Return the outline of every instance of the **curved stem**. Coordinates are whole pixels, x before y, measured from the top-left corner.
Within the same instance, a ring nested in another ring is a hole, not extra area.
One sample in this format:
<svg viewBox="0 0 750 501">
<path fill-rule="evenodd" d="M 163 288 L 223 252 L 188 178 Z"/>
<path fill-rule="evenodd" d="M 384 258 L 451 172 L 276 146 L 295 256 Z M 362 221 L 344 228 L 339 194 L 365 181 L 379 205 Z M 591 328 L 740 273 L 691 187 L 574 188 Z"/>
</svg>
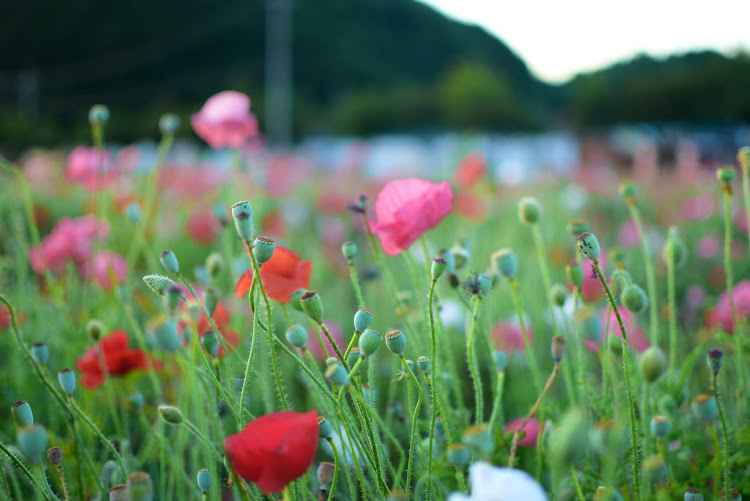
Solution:
<svg viewBox="0 0 750 501">
<path fill-rule="evenodd" d="M 728 460 L 729 446 L 729 442 L 726 419 L 725 418 L 721 401 L 719 397 L 718 384 L 718 378 L 716 373 L 712 371 L 711 383 L 712 381 L 712 391 L 717 404 L 718 413 L 722 428 L 723 448 L 722 454 L 723 458 L 724 478 L 724 491 L 728 493 L 730 488 L 729 481 L 729 465 Z"/>
<path fill-rule="evenodd" d="M 333 476 L 329 490 L 328 501 L 333 501 L 334 495 L 335 490 L 337 482 L 340 465 L 339 454 L 334 442 L 328 438 L 328 442 L 332 449 L 334 454 L 334 471 Z"/>
<path fill-rule="evenodd" d="M 28 478 L 30 482 L 38 491 L 44 495 L 45 499 L 51 500 L 50 496 L 44 488 L 39 483 L 37 479 L 21 460 L 0 441 L 0 448 L 9 458 L 16 468 L 17 468 Z"/>
<path fill-rule="evenodd" d="M 47 491 L 51 498 L 55 501 L 61 501 L 58 497 L 52 490 L 49 484 L 43 463 L 40 462 L 39 466 L 44 485 Z"/>
<path fill-rule="evenodd" d="M 483 398 L 481 381 L 476 358 L 474 351 L 474 339 L 476 330 L 478 314 L 482 299 L 482 296 L 477 296 L 472 316 L 469 332 L 467 338 L 467 353 L 470 371 L 472 376 L 475 395 L 475 423 L 481 423 L 483 415 Z"/>
<path fill-rule="evenodd" d="M 649 299 L 650 329 L 650 341 L 652 345 L 659 346 L 658 321 L 658 305 L 653 265 L 643 225 L 637 205 L 633 202 L 627 203 L 633 221 L 636 225 L 641 242 L 641 247 L 646 273 L 647 286 Z"/>
<path fill-rule="evenodd" d="M 251 344 L 246 365 L 245 372 L 241 389 L 239 403 L 238 405 L 241 410 L 240 415 L 241 416 L 240 427 L 244 427 L 245 421 L 245 411 L 244 413 L 246 393 L 250 377 L 249 376 L 255 350 L 258 321 L 258 316 L 254 309 L 253 312 L 253 319 Z M 251 297 L 255 294 L 255 305 L 258 302 L 257 297 L 258 291 L 255 282 L 255 275 L 249 293 Z"/>
<path fill-rule="evenodd" d="M 413 372 L 409 367 L 403 355 L 399 357 L 403 366 L 408 373 L 411 381 L 416 386 L 418 393 L 418 398 L 414 409 L 411 426 L 410 441 L 407 469 L 406 490 L 407 494 L 410 490 L 413 459 L 416 447 L 415 448 L 416 425 L 421 404 L 423 396 L 423 393 L 419 382 Z"/>
<path fill-rule="evenodd" d="M 637 425 L 637 421 L 635 416 L 633 396 L 630 378 L 629 361 L 629 347 L 626 330 L 618 308 L 615 302 L 610 288 L 603 274 L 598 261 L 594 260 L 593 262 L 599 278 L 607 294 L 610 303 L 615 313 L 622 334 L 623 344 L 623 369 L 625 380 L 629 414 L 632 448 L 633 473 L 634 489 L 634 500 L 638 501 L 640 494 L 640 486 L 638 456 Z"/>
<path fill-rule="evenodd" d="M 503 413 L 502 408 L 502 399 L 504 383 L 504 371 L 498 371 L 497 384 L 495 398 L 491 415 L 488 426 L 489 430 L 495 430 L 495 425 L 494 427 L 495 421 L 499 418 L 500 420 L 500 427 L 502 427 L 502 417 Z"/>
</svg>

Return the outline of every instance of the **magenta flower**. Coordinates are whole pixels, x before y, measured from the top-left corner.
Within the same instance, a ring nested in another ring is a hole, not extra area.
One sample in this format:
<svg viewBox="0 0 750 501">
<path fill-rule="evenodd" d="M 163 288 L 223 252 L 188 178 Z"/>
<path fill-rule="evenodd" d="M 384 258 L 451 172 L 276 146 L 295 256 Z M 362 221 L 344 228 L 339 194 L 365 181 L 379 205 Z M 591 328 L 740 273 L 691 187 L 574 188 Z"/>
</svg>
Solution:
<svg viewBox="0 0 750 501">
<path fill-rule="evenodd" d="M 520 430 L 525 432 L 527 435 L 518 442 L 518 446 L 523 447 L 536 447 L 540 428 L 540 422 L 536 417 L 532 417 L 526 425 Z M 510 432 L 519 429 L 523 422 L 524 418 L 521 418 L 508 422 L 504 428 L 503 433 L 504 435 Z"/>
<path fill-rule="evenodd" d="M 726 333 L 735 333 L 734 325 L 731 308 L 727 292 L 725 290 L 720 296 L 714 309 L 711 310 L 707 316 L 707 322 L 710 327 L 721 326 Z M 750 280 L 743 280 L 734 286 L 733 291 L 733 300 L 739 321 L 741 322 L 750 317 Z"/>
<path fill-rule="evenodd" d="M 72 219 L 65 217 L 61 219 L 49 235 L 42 239 L 40 246 L 29 248 L 29 256 L 32 267 L 36 273 L 41 275 L 47 271 L 58 271 L 63 269 L 66 263 L 71 262 L 77 265 L 81 265 L 90 258 L 95 238 L 104 239 L 108 235 L 109 227 L 106 222 L 97 222 L 95 215 L 89 215 L 80 218 Z"/>
<path fill-rule="evenodd" d="M 716 235 L 706 235 L 700 239 L 696 246 L 696 254 L 704 260 L 711 260 L 721 249 L 721 241 Z"/>
<path fill-rule="evenodd" d="M 618 309 L 628 336 L 628 340 L 630 347 L 635 349 L 640 354 L 650 347 L 650 343 L 645 336 L 642 328 L 635 325 L 633 318 L 633 314 L 625 308 L 621 307 Z M 583 341 L 586 348 L 592 351 L 598 351 L 601 345 L 605 344 L 607 337 L 607 319 L 606 308 L 600 312 L 602 329 L 601 340 L 601 344 L 594 340 L 588 339 Z M 619 326 L 615 312 L 611 309 L 609 321 L 609 335 L 615 335 L 622 338 L 622 332 Z"/>
<path fill-rule="evenodd" d="M 138 165 L 140 158 L 140 151 L 135 145 L 124 148 L 118 155 L 113 164 L 111 154 L 106 150 L 100 153 L 98 149 L 94 147 L 77 146 L 69 155 L 65 175 L 66 181 L 83 185 L 90 192 L 96 192 L 111 187 L 122 175 L 133 171 Z"/>
<path fill-rule="evenodd" d="M 84 277 L 95 280 L 105 291 L 109 291 L 116 285 L 120 285 L 126 281 L 128 270 L 128 265 L 126 259 L 114 252 L 106 250 L 96 253 L 91 261 L 87 262 L 84 268 Z"/>
<path fill-rule="evenodd" d="M 239 148 L 250 138 L 258 133 L 258 126 L 256 117 L 250 111 L 250 100 L 247 95 L 234 91 L 223 91 L 209 98 L 200 111 L 191 117 L 191 123 L 197 135 L 209 144 L 213 149 L 230 148 Z"/>
<path fill-rule="evenodd" d="M 390 182 L 379 192 L 375 205 L 375 214 L 378 221 L 370 221 L 370 229 L 379 236 L 383 250 L 391 256 L 397 255 L 410 247 L 412 243 L 421 237 L 429 230 L 437 226 L 452 209 L 453 193 L 450 184 L 446 181 L 434 184 L 422 179 L 410 178 Z"/>
<path fill-rule="evenodd" d="M 494 342 L 496 348 L 507 353 L 511 353 L 515 351 L 524 351 L 523 333 L 519 323 L 511 321 L 507 321 L 498 323 L 491 328 L 491 337 Z M 533 331 L 527 323 L 526 327 L 529 345 L 533 347 L 534 339 Z"/>
</svg>

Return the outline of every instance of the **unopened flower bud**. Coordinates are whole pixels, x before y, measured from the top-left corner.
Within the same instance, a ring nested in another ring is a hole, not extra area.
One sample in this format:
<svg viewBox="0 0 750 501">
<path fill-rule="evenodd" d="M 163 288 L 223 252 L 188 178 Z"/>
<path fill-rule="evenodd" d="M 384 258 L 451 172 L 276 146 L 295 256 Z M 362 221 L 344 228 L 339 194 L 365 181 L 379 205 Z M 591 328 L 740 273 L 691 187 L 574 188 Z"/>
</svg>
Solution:
<svg viewBox="0 0 750 501">
<path fill-rule="evenodd" d="M 598 260 L 600 253 L 600 247 L 597 237 L 591 232 L 585 232 L 577 237 L 577 244 L 580 252 L 587 258 L 594 261 Z"/>
<path fill-rule="evenodd" d="M 567 291 L 563 285 L 555 283 L 552 287 L 550 291 L 550 295 L 553 301 L 558 307 L 562 308 L 567 298 Z"/>
<path fill-rule="evenodd" d="M 309 317 L 317 323 L 321 323 L 323 318 L 323 305 L 322 300 L 317 292 L 313 291 L 309 291 L 300 296 L 300 301 L 302 308 Z"/>
<path fill-rule="evenodd" d="M 308 335 L 306 329 L 299 324 L 295 324 L 288 329 L 285 334 L 287 339 L 290 344 L 296 347 L 301 348 L 305 348 L 306 346 Z"/>
<path fill-rule="evenodd" d="M 246 201 L 236 202 L 232 207 L 232 216 L 234 220 L 236 230 L 239 236 L 245 241 L 250 241 L 253 237 L 253 210 L 251 204 Z"/>
<path fill-rule="evenodd" d="M 450 464 L 455 468 L 463 468 L 468 465 L 470 458 L 470 452 L 467 446 L 461 442 L 450 446 L 446 451 L 446 456 Z"/>
<path fill-rule="evenodd" d="M 50 354 L 49 349 L 46 343 L 42 342 L 36 342 L 32 344 L 31 351 L 32 356 L 37 363 L 41 365 L 45 365 L 48 363 Z"/>
<path fill-rule="evenodd" d="M 275 249 L 275 242 L 271 239 L 263 236 L 259 236 L 254 241 L 252 249 L 254 256 L 259 266 L 271 259 Z"/>
<path fill-rule="evenodd" d="M 220 253 L 216 252 L 213 252 L 207 256 L 205 263 L 205 267 L 208 272 L 210 277 L 215 280 L 218 277 L 223 273 L 225 267 L 225 263 L 224 259 Z"/>
<path fill-rule="evenodd" d="M 175 253 L 171 249 L 167 249 L 162 251 L 160 255 L 160 260 L 164 267 L 169 271 L 176 274 L 180 272 L 179 263 Z"/>
<path fill-rule="evenodd" d="M 203 468 L 197 472 L 197 482 L 198 486 L 202 493 L 205 493 L 209 491 L 212 481 L 212 474 L 210 470 Z"/>
<path fill-rule="evenodd" d="M 632 183 L 620 183 L 618 189 L 621 196 L 629 203 L 634 203 L 637 195 L 638 189 L 636 185 Z"/>
<path fill-rule="evenodd" d="M 166 422 L 171 424 L 178 425 L 183 422 L 184 418 L 183 414 L 177 407 L 166 405 L 161 405 L 158 407 L 158 411 L 161 416 Z"/>
<path fill-rule="evenodd" d="M 652 383 L 658 379 L 664 372 L 667 366 L 667 361 L 663 352 L 659 347 L 651 346 L 640 355 L 639 364 L 640 371 L 643 377 L 647 382 Z"/>
<path fill-rule="evenodd" d="M 348 385 L 349 383 L 347 371 L 339 361 L 334 358 L 330 358 L 324 373 L 325 378 L 331 381 L 331 383 L 341 386 Z"/>
<path fill-rule="evenodd" d="M 564 353 L 565 347 L 565 339 L 561 336 L 555 336 L 552 340 L 552 346 L 551 351 L 554 362 L 558 364 L 560 363 Z"/>
<path fill-rule="evenodd" d="M 307 291 L 305 288 L 298 289 L 290 295 L 290 303 L 295 309 L 299 311 L 303 311 L 301 303 L 301 298 Z"/>
<path fill-rule="evenodd" d="M 652 434 L 658 438 L 662 439 L 666 437 L 669 432 L 671 428 L 671 420 L 666 416 L 657 415 L 651 418 L 650 427 Z"/>
<path fill-rule="evenodd" d="M 424 372 L 429 372 L 431 366 L 431 362 L 429 358 L 425 356 L 420 356 L 417 360 L 417 367 Z"/>
<path fill-rule="evenodd" d="M 33 425 L 34 422 L 32 410 L 29 404 L 25 401 L 16 401 L 11 408 L 11 413 L 18 427 L 30 426 Z"/>
<path fill-rule="evenodd" d="M 639 286 L 635 284 L 630 284 L 625 287 L 622 292 L 620 298 L 623 305 L 631 312 L 637 314 L 642 313 L 648 306 L 648 297 L 643 289 Z"/>
<path fill-rule="evenodd" d="M 710 369 L 714 375 L 718 374 L 723 362 L 723 350 L 716 348 L 714 348 L 707 351 L 707 363 Z"/>
<path fill-rule="evenodd" d="M 537 200 L 531 197 L 523 197 L 519 202 L 519 217 L 521 221 L 526 224 L 535 224 L 539 221 L 541 214 L 541 206 Z"/>
<path fill-rule="evenodd" d="M 694 398 L 691 403 L 691 407 L 695 415 L 700 419 L 707 422 L 710 422 L 716 419 L 718 415 L 718 409 L 716 401 L 712 394 L 701 394 Z"/>
<path fill-rule="evenodd" d="M 160 131 L 163 135 L 167 135 L 176 133 L 180 126 L 180 119 L 176 114 L 172 113 L 165 113 L 160 117 L 159 122 L 159 127 Z"/>
<path fill-rule="evenodd" d="M 38 425 L 32 425 L 19 428 L 17 432 L 17 444 L 22 453 L 29 459 L 36 463 L 40 462 L 43 455 L 48 447 L 48 438 L 46 429 L 42 426 Z"/>
<path fill-rule="evenodd" d="M 357 246 L 354 242 L 350 241 L 346 241 L 341 247 L 342 253 L 347 261 L 352 261 L 356 256 L 358 251 Z"/>
<path fill-rule="evenodd" d="M 98 341 L 104 333 L 106 329 L 103 323 L 98 320 L 94 319 L 90 319 L 87 323 L 86 328 L 87 333 L 92 340 Z"/>
<path fill-rule="evenodd" d="M 63 457 L 63 453 L 60 447 L 55 446 L 47 450 L 47 457 L 49 462 L 59 467 L 62 463 Z"/>
<path fill-rule="evenodd" d="M 393 330 L 386 333 L 385 338 L 385 342 L 388 349 L 395 354 L 400 356 L 403 355 L 406 347 L 407 341 L 406 337 L 401 330 Z"/>
<path fill-rule="evenodd" d="M 143 277 L 143 280 L 150 289 L 157 294 L 164 297 L 169 287 L 175 286 L 174 282 L 169 278 L 164 276 L 158 275 L 147 275 Z"/>
<path fill-rule="evenodd" d="M 734 180 L 736 176 L 736 170 L 732 167 L 722 167 L 717 170 L 717 178 L 721 183 L 725 184 L 729 184 Z"/>
<path fill-rule="evenodd" d="M 328 490 L 332 481 L 334 475 L 335 467 L 334 463 L 326 462 L 321 462 L 317 470 L 317 477 L 322 489 Z"/>
<path fill-rule="evenodd" d="M 220 340 L 215 332 L 206 332 L 201 338 L 201 343 L 205 351 L 212 357 L 216 357 L 218 353 L 220 346 Z"/>
<path fill-rule="evenodd" d="M 368 328 L 371 323 L 372 319 L 372 313 L 366 309 L 360 308 L 355 313 L 353 321 L 355 330 L 361 332 Z"/>
<path fill-rule="evenodd" d="M 67 395 L 72 395 L 75 389 L 76 385 L 76 377 L 75 372 L 70 369 L 66 368 L 58 372 L 58 379 L 61 387 Z"/>
<path fill-rule="evenodd" d="M 317 420 L 319 428 L 319 434 L 320 438 L 326 439 L 330 439 L 333 434 L 333 429 L 331 423 L 323 416 L 318 416 Z"/>
<path fill-rule="evenodd" d="M 368 328 L 363 331 L 359 339 L 359 346 L 362 357 L 368 357 L 375 354 L 379 349 L 382 343 L 382 337 L 378 332 Z"/>
<path fill-rule="evenodd" d="M 436 257 L 433 261 L 431 265 L 431 276 L 432 280 L 437 280 L 443 274 L 447 267 L 447 263 L 444 258 L 440 257 Z"/>
<path fill-rule="evenodd" d="M 494 251 L 490 258 L 493 269 L 500 275 L 509 280 L 515 278 L 518 268 L 518 259 L 516 254 L 510 249 L 505 248 Z"/>
<path fill-rule="evenodd" d="M 566 273 L 567 277 L 571 284 L 580 289 L 583 283 L 583 269 L 580 263 L 573 264 L 566 265 Z"/>
<path fill-rule="evenodd" d="M 90 108 L 88 117 L 91 125 L 106 125 L 108 122 L 110 117 L 110 113 L 109 109 L 106 105 L 98 104 L 94 105 Z"/>
<path fill-rule="evenodd" d="M 667 478 L 667 469 L 664 460 L 659 456 L 652 456 L 645 459 L 643 463 L 643 469 L 646 479 L 655 485 L 659 485 L 665 482 Z"/>
</svg>

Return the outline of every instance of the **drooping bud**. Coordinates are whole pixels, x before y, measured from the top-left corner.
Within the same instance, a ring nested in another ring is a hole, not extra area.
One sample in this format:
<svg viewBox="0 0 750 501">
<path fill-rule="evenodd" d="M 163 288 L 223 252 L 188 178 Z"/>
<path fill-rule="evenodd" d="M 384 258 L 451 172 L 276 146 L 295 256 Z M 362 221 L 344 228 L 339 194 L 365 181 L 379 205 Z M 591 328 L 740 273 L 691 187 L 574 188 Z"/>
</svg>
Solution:
<svg viewBox="0 0 750 501">
<path fill-rule="evenodd" d="M 587 258 L 591 260 L 597 261 L 600 254 L 600 247 L 597 237 L 591 232 L 585 232 L 577 237 L 577 244 L 580 252 Z"/>
<path fill-rule="evenodd" d="M 96 104 L 91 107 L 89 111 L 88 118 L 91 125 L 105 125 L 109 122 L 110 114 L 109 108 L 105 105 L 100 104 Z"/>
<path fill-rule="evenodd" d="M 159 129 L 162 134 L 165 135 L 175 134 L 180 126 L 180 119 L 176 114 L 172 113 L 165 113 L 160 117 L 159 122 Z"/>
<path fill-rule="evenodd" d="M 48 363 L 50 354 L 49 349 L 46 343 L 42 342 L 34 342 L 31 347 L 31 352 L 32 356 L 37 363 L 41 365 L 45 365 Z"/>
<path fill-rule="evenodd" d="M 663 352 L 659 347 L 651 346 L 640 355 L 639 364 L 640 371 L 643 377 L 647 382 L 652 383 L 658 379 L 664 372 L 667 366 L 667 361 Z"/>
<path fill-rule="evenodd" d="M 346 241 L 342 246 L 341 250 L 343 255 L 347 261 L 352 261 L 356 256 L 358 251 L 357 246 L 354 242 L 350 241 Z"/>
<path fill-rule="evenodd" d="M 541 206 L 537 200 L 531 197 L 523 197 L 519 202 L 519 217 L 522 222 L 529 225 L 537 223 L 541 216 Z"/>
<path fill-rule="evenodd" d="M 60 447 L 55 446 L 47 450 L 47 457 L 49 462 L 59 467 L 62 463 L 63 457 L 63 453 Z"/>
<path fill-rule="evenodd" d="M 417 360 L 417 367 L 424 372 L 429 372 L 431 366 L 431 362 L 429 358 L 425 356 L 420 356 Z"/>
<path fill-rule="evenodd" d="M 72 395 L 75 389 L 76 385 L 76 377 L 75 372 L 70 369 L 66 368 L 58 372 L 58 379 L 61 387 L 67 395 Z"/>
<path fill-rule="evenodd" d="M 103 323 L 96 319 L 91 319 L 87 322 L 86 329 L 87 333 L 92 340 L 98 341 L 104 333 L 106 329 Z"/>
<path fill-rule="evenodd" d="M 714 375 L 717 375 L 722 365 L 723 359 L 723 351 L 717 348 L 713 348 L 707 351 L 707 363 L 709 368 Z"/>
<path fill-rule="evenodd" d="M 197 482 L 198 486 L 202 493 L 209 492 L 212 481 L 212 474 L 210 470 L 205 468 L 197 471 Z"/>
<path fill-rule="evenodd" d="M 261 265 L 271 259 L 275 249 L 275 242 L 271 239 L 263 236 L 259 236 L 254 241 L 252 249 L 254 256 L 259 265 Z"/>
<path fill-rule="evenodd" d="M 300 301 L 302 308 L 309 317 L 317 323 L 321 323 L 323 318 L 323 304 L 321 299 L 317 292 L 313 291 L 308 291 L 301 296 Z"/>
<path fill-rule="evenodd" d="M 305 348 L 306 346 L 308 335 L 306 329 L 299 324 L 296 324 L 287 329 L 285 334 L 288 342 L 292 345 L 299 348 Z"/>
<path fill-rule="evenodd" d="M 158 295 L 165 296 L 168 288 L 175 285 L 173 281 L 169 278 L 164 276 L 158 275 L 147 275 L 143 277 L 143 280 L 150 289 Z"/>
<path fill-rule="evenodd" d="M 239 236 L 245 241 L 251 241 L 253 237 L 253 210 L 250 203 L 246 201 L 242 201 L 235 203 L 232 207 L 232 216 L 234 220 L 236 230 Z"/>
<path fill-rule="evenodd" d="M 319 433 L 320 438 L 326 439 L 330 439 L 333 434 L 333 429 L 331 423 L 323 416 L 318 416 L 317 421 L 318 421 Z"/>
<path fill-rule="evenodd" d="M 355 330 L 361 332 L 368 328 L 371 323 L 372 319 L 372 313 L 368 310 L 363 308 L 359 308 L 355 313 L 353 321 Z"/>
<path fill-rule="evenodd" d="M 556 364 L 560 363 L 564 354 L 565 346 L 565 339 L 561 336 L 555 336 L 552 340 L 552 346 L 551 351 L 553 360 Z"/>
<path fill-rule="evenodd" d="M 395 354 L 401 356 L 403 355 L 407 344 L 407 340 L 406 337 L 401 330 L 393 330 L 386 333 L 385 338 L 385 342 L 388 349 Z"/>
<path fill-rule="evenodd" d="M 436 257 L 433 261 L 431 265 L 431 280 L 437 280 L 443 274 L 447 267 L 447 263 L 444 258 L 440 257 Z"/>
<path fill-rule="evenodd" d="M 378 332 L 368 328 L 364 330 L 360 336 L 358 345 L 359 345 L 361 356 L 368 357 L 375 354 L 379 349 L 382 343 L 382 337 Z"/>
<path fill-rule="evenodd" d="M 635 284 L 631 284 L 626 286 L 625 286 L 621 294 L 620 299 L 623 305 L 631 312 L 635 314 L 643 313 L 648 306 L 648 297 L 643 289 L 639 286 Z"/>
<path fill-rule="evenodd" d="M 32 409 L 29 404 L 25 401 L 16 401 L 11 408 L 11 413 L 18 427 L 32 426 L 34 422 Z"/>
<path fill-rule="evenodd" d="M 171 424 L 178 425 L 182 423 L 184 419 L 182 412 L 177 407 L 166 405 L 161 405 L 158 407 L 158 411 L 161 416 L 166 422 Z"/>
<path fill-rule="evenodd" d="M 327 490 L 330 486 L 334 475 L 335 467 L 334 463 L 326 462 L 321 462 L 317 470 L 317 477 L 321 487 L 321 489 Z"/>
</svg>

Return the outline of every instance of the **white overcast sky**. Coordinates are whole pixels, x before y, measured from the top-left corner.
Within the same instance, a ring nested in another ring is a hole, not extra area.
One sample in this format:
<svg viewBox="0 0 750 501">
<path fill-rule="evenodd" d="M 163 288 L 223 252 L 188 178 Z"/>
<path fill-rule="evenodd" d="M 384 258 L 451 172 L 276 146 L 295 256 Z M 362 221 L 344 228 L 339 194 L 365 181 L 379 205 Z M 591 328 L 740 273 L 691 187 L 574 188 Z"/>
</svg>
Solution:
<svg viewBox="0 0 750 501">
<path fill-rule="evenodd" d="M 466 23 L 479 25 L 503 41 L 524 60 L 534 74 L 547 81 L 557 83 L 565 81 L 577 73 L 597 69 L 614 62 L 630 59 L 638 53 L 647 53 L 654 56 L 665 56 L 697 49 L 714 49 L 732 55 L 740 49 L 750 53 L 750 0 L 632 0 L 624 1 L 598 0 L 420 0 L 445 14 Z"/>
</svg>

